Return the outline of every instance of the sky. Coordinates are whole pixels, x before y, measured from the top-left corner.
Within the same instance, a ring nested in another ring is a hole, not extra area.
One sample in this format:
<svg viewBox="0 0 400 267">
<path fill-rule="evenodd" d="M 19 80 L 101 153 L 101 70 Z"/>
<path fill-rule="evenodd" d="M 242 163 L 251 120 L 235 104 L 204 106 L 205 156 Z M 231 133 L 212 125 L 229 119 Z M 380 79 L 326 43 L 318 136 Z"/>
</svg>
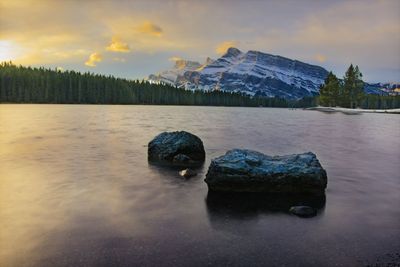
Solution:
<svg viewBox="0 0 400 267">
<path fill-rule="evenodd" d="M 10 60 L 17 64 L 83 71 L 87 71 L 131 79 L 141 79 L 171 67 L 176 59 L 180 58 L 204 62 L 207 57 L 218 58 L 232 45 L 243 51 L 254 50 L 286 57 L 321 66 L 341 77 L 351 63 L 358 65 L 366 82 L 400 82 L 400 0 L 361 0 L 357 1 L 311 0 L 205 0 L 201 1 L 193 0 L 172 1 L 164 0 L 109 1 L 101 0 L 59 0 L 0 0 L 0 61 Z"/>
</svg>

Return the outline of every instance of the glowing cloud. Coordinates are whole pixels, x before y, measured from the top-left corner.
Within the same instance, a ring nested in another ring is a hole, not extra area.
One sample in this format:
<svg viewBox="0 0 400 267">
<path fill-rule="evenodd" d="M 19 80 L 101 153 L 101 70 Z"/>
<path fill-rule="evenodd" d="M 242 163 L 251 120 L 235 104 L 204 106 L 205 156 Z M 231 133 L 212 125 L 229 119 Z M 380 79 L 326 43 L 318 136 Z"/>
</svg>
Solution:
<svg viewBox="0 0 400 267">
<path fill-rule="evenodd" d="M 122 52 L 127 53 L 125 52 L 130 52 L 130 48 L 128 44 L 121 41 L 117 37 L 113 37 L 110 45 L 106 47 L 106 50 L 116 52 Z"/>
<path fill-rule="evenodd" d="M 173 57 L 171 57 L 170 56 L 169 61 L 177 62 L 176 61 L 182 60 L 182 58 L 180 57 L 175 57 L 177 56 Z"/>
<path fill-rule="evenodd" d="M 163 32 L 163 30 L 158 26 L 148 21 L 146 21 L 137 28 L 138 32 L 155 36 L 160 37 L 162 36 Z"/>
<path fill-rule="evenodd" d="M 15 51 L 15 48 L 14 48 L 12 43 L 8 41 L 0 41 L 0 62 L 3 61 L 13 60 L 15 57 L 15 53 L 12 51 Z"/>
<path fill-rule="evenodd" d="M 321 54 L 317 54 L 316 53 L 315 58 L 317 61 L 322 63 L 326 61 L 327 60 L 326 56 L 325 56 Z"/>
<path fill-rule="evenodd" d="M 86 66 L 95 67 L 97 62 L 101 62 L 102 60 L 102 55 L 96 52 L 94 53 L 92 53 L 89 57 L 89 58 L 85 63 Z"/>
<path fill-rule="evenodd" d="M 239 44 L 235 41 L 227 41 L 220 43 L 216 48 L 216 50 L 215 50 L 217 54 L 221 55 L 225 53 L 226 53 L 227 50 L 232 47 L 235 47 Z"/>
</svg>

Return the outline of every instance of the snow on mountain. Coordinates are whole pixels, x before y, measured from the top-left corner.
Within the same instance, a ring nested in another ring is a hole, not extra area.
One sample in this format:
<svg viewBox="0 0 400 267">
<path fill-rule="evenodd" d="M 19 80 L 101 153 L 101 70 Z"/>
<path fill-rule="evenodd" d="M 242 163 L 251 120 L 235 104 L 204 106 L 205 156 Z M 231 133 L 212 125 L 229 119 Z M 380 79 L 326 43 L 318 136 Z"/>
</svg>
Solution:
<svg viewBox="0 0 400 267">
<path fill-rule="evenodd" d="M 159 74 L 151 74 L 148 79 L 149 81 L 154 82 L 161 82 L 173 85 L 177 85 L 185 83 L 184 82 L 184 73 L 188 71 L 192 71 L 201 70 L 208 64 L 212 63 L 213 59 L 207 58 L 205 63 L 204 64 L 200 64 L 199 62 L 180 59 L 175 61 L 175 65 L 174 65 L 173 69 L 168 70 L 160 72 Z"/>
<path fill-rule="evenodd" d="M 391 82 L 389 83 L 377 83 L 365 84 L 364 91 L 367 93 L 372 94 L 400 95 L 400 83 L 396 82 Z"/>
<path fill-rule="evenodd" d="M 183 88 L 194 90 L 219 90 L 241 92 L 251 95 L 274 97 L 275 96 L 283 97 L 289 99 L 297 99 L 318 94 L 319 88 L 328 74 L 328 71 L 319 66 L 309 64 L 279 56 L 269 54 L 251 50 L 245 53 L 234 47 L 228 49 L 224 55 L 216 60 L 208 58 L 204 64 L 191 61 L 180 60 L 176 61 L 174 68 L 170 70 L 164 71 L 156 75 L 150 75 L 149 80 L 155 82 L 162 82 L 174 85 Z"/>
</svg>

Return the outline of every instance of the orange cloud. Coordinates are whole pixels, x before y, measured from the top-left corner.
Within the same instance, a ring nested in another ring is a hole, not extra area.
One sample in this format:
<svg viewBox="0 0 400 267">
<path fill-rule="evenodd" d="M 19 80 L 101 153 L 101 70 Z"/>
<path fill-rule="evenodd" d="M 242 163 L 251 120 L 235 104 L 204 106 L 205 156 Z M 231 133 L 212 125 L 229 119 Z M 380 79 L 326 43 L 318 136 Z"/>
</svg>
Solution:
<svg viewBox="0 0 400 267">
<path fill-rule="evenodd" d="M 326 61 L 327 60 L 326 56 L 325 56 L 321 54 L 317 54 L 316 53 L 315 58 L 317 61 L 322 63 Z"/>
<path fill-rule="evenodd" d="M 162 28 L 148 21 L 146 21 L 137 28 L 138 32 L 155 36 L 160 37 L 162 36 L 163 32 Z"/>
<path fill-rule="evenodd" d="M 177 62 L 175 61 L 183 60 L 181 59 L 183 58 L 179 57 L 173 56 L 175 57 L 171 57 L 170 56 L 169 61 Z"/>
<path fill-rule="evenodd" d="M 216 48 L 216 50 L 215 50 L 217 54 L 221 55 L 225 54 L 228 49 L 232 47 L 236 47 L 238 44 L 238 42 L 234 41 L 227 41 L 220 43 Z"/>
<path fill-rule="evenodd" d="M 106 47 L 106 50 L 116 52 L 130 52 L 130 48 L 128 44 L 121 41 L 117 37 L 113 37 L 110 45 Z"/>
<path fill-rule="evenodd" d="M 102 55 L 96 52 L 94 53 L 92 53 L 89 57 L 89 58 L 85 63 L 86 66 L 95 67 L 97 62 L 101 62 L 102 60 Z"/>
</svg>

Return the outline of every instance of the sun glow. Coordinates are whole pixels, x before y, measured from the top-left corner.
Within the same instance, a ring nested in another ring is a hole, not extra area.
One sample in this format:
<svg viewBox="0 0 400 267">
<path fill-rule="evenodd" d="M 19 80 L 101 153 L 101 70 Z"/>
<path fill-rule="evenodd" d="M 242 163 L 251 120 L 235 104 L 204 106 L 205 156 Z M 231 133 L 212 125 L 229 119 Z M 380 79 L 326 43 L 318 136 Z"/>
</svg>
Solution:
<svg viewBox="0 0 400 267">
<path fill-rule="evenodd" d="M 1 40 L 0 43 L 0 62 L 4 61 L 8 61 L 15 60 L 15 59 L 17 55 L 16 48 L 17 48 L 12 42 L 4 40 Z"/>
</svg>

